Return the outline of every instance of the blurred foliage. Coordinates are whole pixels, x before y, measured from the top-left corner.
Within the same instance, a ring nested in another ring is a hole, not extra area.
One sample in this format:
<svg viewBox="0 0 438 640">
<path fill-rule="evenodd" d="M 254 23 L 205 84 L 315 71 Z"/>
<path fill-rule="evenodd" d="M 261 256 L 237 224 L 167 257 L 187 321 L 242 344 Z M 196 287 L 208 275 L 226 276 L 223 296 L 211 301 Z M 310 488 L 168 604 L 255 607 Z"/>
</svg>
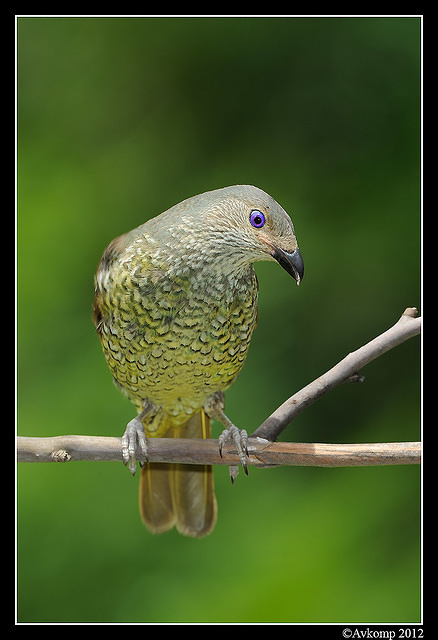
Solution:
<svg viewBox="0 0 438 640">
<path fill-rule="evenodd" d="M 94 269 L 108 241 L 191 195 L 231 184 L 252 183 L 271 193 L 293 217 L 307 272 L 299 290 L 283 270 L 268 262 L 256 266 L 260 285 L 259 321 L 245 369 L 227 396 L 227 414 L 240 426 L 252 430 L 284 399 L 395 322 L 406 306 L 420 305 L 420 19 L 414 18 L 44 18 L 18 18 L 18 411 L 20 435 L 38 436 L 69 434 L 121 435 L 134 409 L 114 388 L 90 320 Z M 252 469 L 231 488 L 226 468 L 215 469 L 220 519 L 213 534 L 202 540 L 187 539 L 173 532 L 155 538 L 144 530 L 137 511 L 137 483 L 120 464 L 77 463 L 70 465 L 20 465 L 18 471 L 18 616 L 22 622 L 412 622 L 420 617 L 419 468 L 415 467 L 336 469 L 300 468 Z M 418 440 L 420 432 L 420 341 L 414 338 L 365 368 L 366 383 L 341 386 L 299 416 L 282 439 L 312 442 L 357 442 Z"/>
</svg>

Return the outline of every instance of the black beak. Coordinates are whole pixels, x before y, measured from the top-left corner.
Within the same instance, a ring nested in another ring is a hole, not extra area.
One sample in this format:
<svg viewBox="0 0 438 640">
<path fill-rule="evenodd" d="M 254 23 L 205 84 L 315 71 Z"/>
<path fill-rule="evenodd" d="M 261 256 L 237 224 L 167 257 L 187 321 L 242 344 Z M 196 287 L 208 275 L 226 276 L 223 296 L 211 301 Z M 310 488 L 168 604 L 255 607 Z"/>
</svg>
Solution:
<svg viewBox="0 0 438 640">
<path fill-rule="evenodd" d="M 289 253 L 277 247 L 272 250 L 271 254 L 278 262 L 296 281 L 298 285 L 299 285 L 303 278 L 304 272 L 304 261 L 298 248 L 291 253 Z"/>
</svg>

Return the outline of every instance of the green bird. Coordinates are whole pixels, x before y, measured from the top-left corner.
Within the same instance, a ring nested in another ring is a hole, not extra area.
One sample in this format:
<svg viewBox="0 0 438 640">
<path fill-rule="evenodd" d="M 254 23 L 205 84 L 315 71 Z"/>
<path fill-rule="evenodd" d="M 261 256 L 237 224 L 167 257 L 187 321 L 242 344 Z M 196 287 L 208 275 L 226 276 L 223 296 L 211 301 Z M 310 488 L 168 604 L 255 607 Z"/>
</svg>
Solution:
<svg viewBox="0 0 438 640">
<path fill-rule="evenodd" d="M 210 438 L 210 419 L 217 419 L 226 427 L 219 439 L 220 452 L 227 439 L 234 441 L 246 472 L 247 432 L 234 426 L 224 413 L 224 392 L 236 379 L 244 364 L 257 318 L 258 285 L 253 265 L 255 261 L 276 260 L 299 284 L 303 277 L 303 261 L 298 248 L 292 221 L 282 207 L 269 195 L 255 186 L 237 185 L 210 191 L 187 199 L 111 242 L 101 258 L 95 278 L 94 320 L 106 360 L 117 386 L 136 406 L 137 416 L 129 422 L 122 439 L 123 458 L 133 474 L 136 468 L 135 453 L 137 444 L 147 457 L 147 437 Z M 217 510 L 211 466 L 147 463 L 142 466 L 139 497 L 141 515 L 149 531 L 160 534 L 176 525 L 179 533 L 200 538 L 212 531 L 216 520 Z"/>
</svg>

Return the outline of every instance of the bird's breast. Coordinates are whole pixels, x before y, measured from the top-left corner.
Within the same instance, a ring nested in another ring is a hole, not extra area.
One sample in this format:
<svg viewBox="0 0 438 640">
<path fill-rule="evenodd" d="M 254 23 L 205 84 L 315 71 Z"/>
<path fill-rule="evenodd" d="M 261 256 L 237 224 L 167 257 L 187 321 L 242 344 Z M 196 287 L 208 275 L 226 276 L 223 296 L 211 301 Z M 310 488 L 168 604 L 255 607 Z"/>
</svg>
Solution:
<svg viewBox="0 0 438 640">
<path fill-rule="evenodd" d="M 105 355 L 116 382 L 138 406 L 146 399 L 163 408 L 176 422 L 185 420 L 202 406 L 211 394 L 228 388 L 241 370 L 245 360 L 256 321 L 257 307 L 257 282 L 252 267 L 240 274 L 230 277 L 219 274 L 209 277 L 199 274 L 176 277 L 131 271 L 121 274 L 102 296 L 103 308 L 100 335 Z"/>
</svg>

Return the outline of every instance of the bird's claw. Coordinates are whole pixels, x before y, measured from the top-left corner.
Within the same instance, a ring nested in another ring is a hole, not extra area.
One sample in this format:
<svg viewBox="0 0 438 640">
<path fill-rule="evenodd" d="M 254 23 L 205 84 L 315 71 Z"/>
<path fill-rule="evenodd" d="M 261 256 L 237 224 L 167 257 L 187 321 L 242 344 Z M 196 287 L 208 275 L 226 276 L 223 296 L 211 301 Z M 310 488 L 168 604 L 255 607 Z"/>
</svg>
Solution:
<svg viewBox="0 0 438 640">
<path fill-rule="evenodd" d="M 237 449 L 237 453 L 246 475 L 248 475 L 247 463 L 248 455 L 248 432 L 244 429 L 240 430 L 236 426 L 232 425 L 222 432 L 219 437 L 219 453 L 222 458 L 223 456 L 223 447 L 226 442 L 230 441 L 234 443 Z M 229 469 L 232 482 L 234 481 L 238 473 L 238 467 L 235 465 L 231 465 Z"/>
<path fill-rule="evenodd" d="M 147 440 L 142 422 L 136 417 L 131 420 L 127 425 L 126 429 L 122 437 L 122 452 L 123 462 L 125 466 L 128 465 L 129 470 L 134 477 L 136 470 L 136 450 L 138 446 L 147 460 L 148 452 Z M 144 462 L 139 462 L 140 466 L 144 466 Z"/>
</svg>

